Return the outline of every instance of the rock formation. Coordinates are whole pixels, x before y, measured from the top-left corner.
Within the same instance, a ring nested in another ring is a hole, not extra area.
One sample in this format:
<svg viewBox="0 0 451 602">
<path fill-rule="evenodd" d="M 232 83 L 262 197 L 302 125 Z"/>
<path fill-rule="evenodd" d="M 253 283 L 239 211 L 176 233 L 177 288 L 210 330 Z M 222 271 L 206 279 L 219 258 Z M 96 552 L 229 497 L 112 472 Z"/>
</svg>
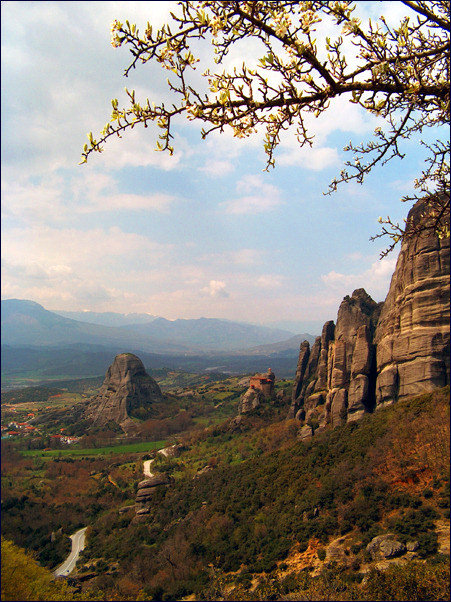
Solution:
<svg viewBox="0 0 451 602">
<path fill-rule="evenodd" d="M 304 422 L 299 434 L 300 438 L 307 438 L 329 425 L 333 427 L 348 421 L 358 420 L 366 413 L 402 398 L 444 386 L 449 383 L 449 345 L 450 339 L 449 312 L 449 239 L 440 239 L 433 231 L 429 230 L 415 237 L 406 236 L 401 248 L 396 267 L 385 303 L 377 303 L 361 288 L 343 299 L 338 312 L 336 325 L 330 321 L 324 325 L 321 336 L 317 338 L 311 349 L 307 340 L 301 344 L 288 418 L 296 418 Z M 415 224 L 426 205 L 420 200 L 409 213 L 408 223 Z"/>
<path fill-rule="evenodd" d="M 351 419 L 358 419 L 364 412 L 374 409 L 374 394 L 375 372 L 373 336 L 381 307 L 362 289 L 357 289 L 352 295 L 344 298 L 339 308 L 336 326 L 331 320 L 324 325 L 321 336 L 317 338 L 311 350 L 308 342 L 304 341 L 301 345 L 291 404 L 288 417 L 303 420 L 310 429 L 305 428 L 301 434 L 303 438 L 315 429 L 330 423 L 333 427 Z"/>
<path fill-rule="evenodd" d="M 123 353 L 116 356 L 112 365 L 108 368 L 103 385 L 96 396 L 89 402 L 85 412 L 85 418 L 93 421 L 93 426 L 104 426 L 111 422 L 116 423 L 127 433 L 133 430 L 135 424 L 131 417 L 146 418 L 150 415 L 154 403 L 163 400 L 163 396 L 159 387 L 155 380 L 146 373 L 143 363 L 136 355 L 129 353 Z"/>
<path fill-rule="evenodd" d="M 384 304 L 375 335 L 375 342 L 377 346 L 377 367 L 376 402 L 379 407 L 403 398 L 449 384 L 450 300 L 450 238 L 439 239 L 433 232 L 429 231 L 418 237 L 406 240 L 402 246 L 386 300 Z M 414 224 L 424 207 L 418 202 L 409 214 L 408 223 L 411 218 Z"/>
<path fill-rule="evenodd" d="M 240 398 L 238 413 L 240 415 L 247 413 L 259 407 L 268 399 L 274 399 L 275 396 L 274 389 L 275 376 L 270 367 L 266 374 L 256 374 L 250 378 L 249 387 L 245 393 Z"/>
<path fill-rule="evenodd" d="M 259 407 L 263 404 L 265 400 L 265 396 L 260 390 L 256 389 L 250 387 L 240 398 L 238 413 L 239 415 L 247 413 Z"/>
<path fill-rule="evenodd" d="M 173 478 L 164 474 L 158 474 L 160 475 L 155 475 L 138 483 L 138 488 L 135 500 L 135 516 L 132 522 L 140 522 L 141 517 L 145 517 L 148 513 L 149 515 L 153 496 L 159 487 L 169 485 L 173 482 Z"/>
<path fill-rule="evenodd" d="M 374 537 L 367 545 L 366 550 L 371 556 L 373 560 L 378 560 L 386 558 L 392 558 L 400 556 L 406 553 L 408 549 L 405 545 L 396 539 L 396 535 L 391 533 Z M 408 546 L 412 549 L 415 542 L 408 542 L 412 545 Z"/>
</svg>

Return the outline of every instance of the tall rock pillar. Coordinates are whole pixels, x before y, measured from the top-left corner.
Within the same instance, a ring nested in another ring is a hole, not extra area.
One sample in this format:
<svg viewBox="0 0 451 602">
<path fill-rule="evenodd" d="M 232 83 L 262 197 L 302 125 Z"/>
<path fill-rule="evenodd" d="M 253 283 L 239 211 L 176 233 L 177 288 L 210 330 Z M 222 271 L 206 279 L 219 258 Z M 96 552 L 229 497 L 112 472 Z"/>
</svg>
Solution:
<svg viewBox="0 0 451 602">
<path fill-rule="evenodd" d="M 396 267 L 375 333 L 375 342 L 377 346 L 377 366 L 376 399 L 377 407 L 381 407 L 404 397 L 415 395 L 449 384 L 450 306 L 450 238 L 439 239 L 434 231 L 430 230 L 412 238 L 406 237 L 402 244 Z M 418 201 L 409 213 L 407 223 L 415 224 L 427 207 L 423 201 Z"/>
</svg>

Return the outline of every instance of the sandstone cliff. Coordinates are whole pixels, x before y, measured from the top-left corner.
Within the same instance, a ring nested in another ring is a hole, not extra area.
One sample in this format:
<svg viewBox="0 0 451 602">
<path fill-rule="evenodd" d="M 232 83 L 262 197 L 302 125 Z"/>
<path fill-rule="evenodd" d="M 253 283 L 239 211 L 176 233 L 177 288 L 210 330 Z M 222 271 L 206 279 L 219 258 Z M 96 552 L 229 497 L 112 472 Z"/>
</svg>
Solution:
<svg viewBox="0 0 451 602">
<path fill-rule="evenodd" d="M 89 402 L 85 412 L 85 418 L 92 420 L 94 426 L 104 426 L 111 422 L 117 423 L 126 433 L 131 431 L 135 425 L 131 417 L 146 418 L 151 414 L 152 406 L 155 402 L 163 400 L 163 396 L 159 387 L 155 380 L 147 374 L 141 360 L 136 355 L 129 353 L 123 353 L 116 356 L 112 365 L 108 368 L 103 385 L 96 396 Z"/>
<path fill-rule="evenodd" d="M 377 366 L 376 401 L 379 406 L 438 387 L 442 387 L 449 383 L 450 303 L 450 239 L 440 239 L 430 231 L 403 243 L 387 297 L 379 321 L 375 335 L 375 342 L 377 346 Z M 424 207 L 418 202 L 409 214 L 414 224 Z"/>
<path fill-rule="evenodd" d="M 331 321 L 327 321 L 312 347 L 305 340 L 301 345 L 288 418 L 297 418 L 305 423 L 300 431 L 300 438 L 310 437 L 315 431 L 360 418 L 366 413 L 402 398 L 444 386 L 449 383 L 450 310 L 449 305 L 449 239 L 440 239 L 431 229 L 418 236 L 404 239 L 385 303 L 377 303 L 362 289 L 355 290 L 351 297 L 345 297 L 339 308 L 336 325 Z M 421 212 L 426 210 L 423 202 L 418 202 L 409 213 L 408 222 L 415 225 Z"/>
<path fill-rule="evenodd" d="M 299 359 L 288 417 L 303 420 L 312 428 L 323 427 L 327 424 L 334 426 L 351 419 L 357 419 L 364 413 L 374 410 L 374 389 L 376 377 L 375 354 L 373 339 L 374 333 L 381 308 L 363 289 L 357 289 L 352 295 L 344 298 L 339 308 L 336 326 L 331 320 L 324 325 L 321 337 L 317 337 L 312 349 L 306 341 L 301 344 Z M 305 428 L 303 434 L 308 432 Z"/>
</svg>

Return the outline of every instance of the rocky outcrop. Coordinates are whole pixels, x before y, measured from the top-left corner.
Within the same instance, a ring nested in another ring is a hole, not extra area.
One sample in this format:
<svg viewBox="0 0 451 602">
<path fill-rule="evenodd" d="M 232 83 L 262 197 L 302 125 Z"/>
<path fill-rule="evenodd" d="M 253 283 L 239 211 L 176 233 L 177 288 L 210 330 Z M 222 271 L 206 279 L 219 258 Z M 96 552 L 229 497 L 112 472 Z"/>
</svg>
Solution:
<svg viewBox="0 0 451 602">
<path fill-rule="evenodd" d="M 91 420 L 94 426 L 105 426 L 110 423 L 117 423 L 125 433 L 133 431 L 135 424 L 132 418 L 146 418 L 150 416 L 152 411 L 152 405 L 156 402 L 163 400 L 163 396 L 159 387 L 153 378 L 148 375 L 141 360 L 136 355 L 129 353 L 123 353 L 116 356 L 112 365 L 108 368 L 103 385 L 96 396 L 89 402 L 85 412 L 85 418 Z"/>
<path fill-rule="evenodd" d="M 298 436 L 304 439 L 325 428 L 360 419 L 364 414 L 402 398 L 431 390 L 449 384 L 449 346 L 450 338 L 449 315 L 449 239 L 440 239 L 430 230 L 414 237 L 405 236 L 385 303 L 377 303 L 361 288 L 342 300 L 336 322 L 327 321 L 311 349 L 307 340 L 301 344 L 288 418 L 296 418 L 304 422 Z M 415 225 L 421 212 L 426 210 L 423 202 L 418 202 L 408 215 L 408 223 Z"/>
<path fill-rule="evenodd" d="M 246 392 L 241 395 L 238 410 L 238 416 L 249 412 L 259 407 L 267 400 L 275 400 L 276 397 L 274 388 L 275 376 L 270 367 L 266 374 L 256 374 L 249 379 L 249 387 Z M 283 398 L 283 394 L 279 399 L 280 402 Z"/>
<path fill-rule="evenodd" d="M 249 412 L 261 406 L 265 401 L 265 395 L 260 390 L 250 387 L 246 392 L 241 395 L 238 410 L 238 414 L 241 415 Z"/>
<path fill-rule="evenodd" d="M 377 365 L 376 404 L 380 407 L 407 396 L 418 394 L 449 383 L 450 303 L 450 238 L 439 239 L 432 231 L 426 231 L 422 235 L 403 242 L 389 290 L 380 318 L 375 335 L 377 347 Z M 417 203 L 409 214 L 408 222 L 416 223 L 421 212 L 427 210 L 423 204 Z"/>
<path fill-rule="evenodd" d="M 404 544 L 396 540 L 396 536 L 390 533 L 383 535 L 377 536 L 370 541 L 365 550 L 371 555 L 372 560 L 377 560 L 393 558 L 403 555 L 408 551 Z M 410 548 L 414 547 L 412 541 Z"/>
<path fill-rule="evenodd" d="M 135 512 L 136 514 L 133 520 L 134 523 L 141 522 L 149 514 L 151 509 L 152 499 L 158 489 L 163 486 L 168 486 L 173 482 L 173 478 L 164 474 L 158 474 L 160 475 L 155 475 L 138 483 L 138 487 L 135 500 Z"/>
<path fill-rule="evenodd" d="M 297 418 L 304 421 L 309 428 L 305 428 L 299 433 L 302 438 L 308 437 L 319 427 L 324 427 L 328 424 L 335 426 L 347 420 L 354 420 L 374 408 L 375 356 L 373 341 L 373 336 L 381 307 L 362 289 L 357 289 L 352 295 L 344 298 L 339 308 L 336 326 L 331 320 L 324 325 L 321 337 L 317 338 L 311 350 L 307 341 L 301 344 L 298 364 L 288 418 Z"/>
</svg>

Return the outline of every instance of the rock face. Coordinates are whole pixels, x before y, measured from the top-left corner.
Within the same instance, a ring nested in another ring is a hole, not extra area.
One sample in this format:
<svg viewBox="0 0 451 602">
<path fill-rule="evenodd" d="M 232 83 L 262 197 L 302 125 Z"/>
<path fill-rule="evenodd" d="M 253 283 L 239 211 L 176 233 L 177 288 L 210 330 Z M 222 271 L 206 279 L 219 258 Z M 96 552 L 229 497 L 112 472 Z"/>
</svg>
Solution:
<svg viewBox="0 0 451 602">
<path fill-rule="evenodd" d="M 94 426 L 104 426 L 111 422 L 117 423 L 126 433 L 132 431 L 135 425 L 131 417 L 146 418 L 150 413 L 154 402 L 163 400 L 163 396 L 157 383 L 146 373 L 143 363 L 136 355 L 129 353 L 118 354 L 112 365 L 108 368 L 104 382 L 99 392 L 89 403 L 85 411 L 85 418 L 92 420 Z"/>
<path fill-rule="evenodd" d="M 347 420 L 357 420 L 363 413 L 374 410 L 375 357 L 373 336 L 381 307 L 362 289 L 357 289 L 351 296 L 345 297 L 340 306 L 336 325 L 330 321 L 324 325 L 321 337 L 317 338 L 311 350 L 307 341 L 301 344 L 298 364 L 288 418 L 297 418 L 304 421 L 310 430 L 304 428 L 300 434 L 304 439 L 317 428 L 329 424 L 336 426 Z"/>
<path fill-rule="evenodd" d="M 288 418 L 297 418 L 305 423 L 299 433 L 299 438 L 307 438 L 329 426 L 333 427 L 348 421 L 358 420 L 366 413 L 405 397 L 432 390 L 449 384 L 449 348 L 450 336 L 449 315 L 449 239 L 439 239 L 434 232 L 428 231 L 418 236 L 404 239 L 385 303 L 377 303 L 361 288 L 343 299 L 338 312 L 336 325 L 330 321 L 324 325 L 321 336 L 317 338 L 311 349 L 307 340 L 301 344 Z M 408 222 L 414 224 L 425 207 L 423 202 L 418 202 L 409 213 Z"/>
<path fill-rule="evenodd" d="M 403 398 L 449 384 L 450 300 L 450 240 L 438 238 L 432 231 L 419 237 L 403 243 L 387 297 L 380 318 L 375 335 L 375 342 L 377 346 L 377 365 L 376 402 L 379 407 Z M 420 204 L 416 204 L 409 215 L 415 222 L 424 207 Z"/>
<path fill-rule="evenodd" d="M 265 396 L 260 390 L 256 389 L 250 387 L 240 398 L 238 413 L 240 415 L 247 413 L 259 407 L 263 404 L 265 400 Z"/>
<path fill-rule="evenodd" d="M 153 476 L 138 483 L 138 488 L 135 500 L 135 516 L 132 522 L 137 523 L 142 521 L 149 514 L 151 509 L 152 499 L 156 491 L 162 486 L 169 486 L 173 481 L 173 477 L 163 474 Z"/>
</svg>

